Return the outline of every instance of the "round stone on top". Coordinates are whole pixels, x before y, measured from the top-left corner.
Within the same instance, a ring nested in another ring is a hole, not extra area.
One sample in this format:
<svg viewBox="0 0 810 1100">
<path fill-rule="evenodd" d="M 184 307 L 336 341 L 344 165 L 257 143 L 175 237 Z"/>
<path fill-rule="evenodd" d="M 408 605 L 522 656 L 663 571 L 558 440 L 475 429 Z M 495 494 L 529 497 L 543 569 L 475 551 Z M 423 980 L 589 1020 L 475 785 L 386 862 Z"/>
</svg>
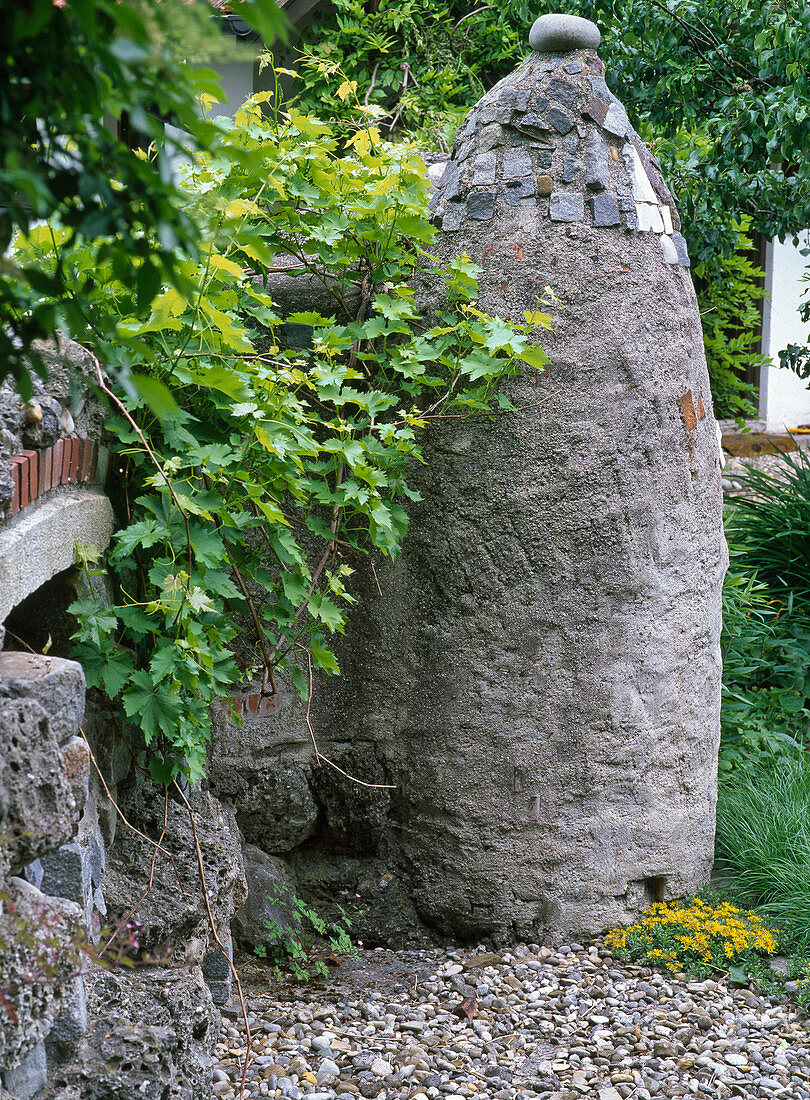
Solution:
<svg viewBox="0 0 810 1100">
<path fill-rule="evenodd" d="M 538 53 L 562 53 L 582 49 L 597 49 L 601 41 L 601 32 L 594 22 L 581 17 L 565 14 L 547 14 L 538 18 L 532 26 L 529 35 L 529 43 L 532 50 Z"/>
</svg>

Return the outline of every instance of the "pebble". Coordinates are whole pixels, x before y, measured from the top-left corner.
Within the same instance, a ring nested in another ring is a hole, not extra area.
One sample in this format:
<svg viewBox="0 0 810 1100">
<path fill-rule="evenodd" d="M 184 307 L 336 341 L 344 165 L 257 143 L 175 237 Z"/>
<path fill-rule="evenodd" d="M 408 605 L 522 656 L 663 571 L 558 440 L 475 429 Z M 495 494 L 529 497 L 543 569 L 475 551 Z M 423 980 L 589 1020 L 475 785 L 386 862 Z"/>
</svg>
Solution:
<svg viewBox="0 0 810 1100">
<path fill-rule="evenodd" d="M 253 1040 L 244 1098 L 270 1097 L 274 1100 L 582 1100 L 662 1100 L 694 1096 L 701 1100 L 723 1100 L 727 1097 L 810 1100 L 810 1031 L 793 1004 L 747 990 L 729 989 L 722 979 L 702 981 L 616 963 L 603 943 L 550 947 L 520 944 L 498 956 L 477 951 L 408 951 L 408 962 L 421 977 L 393 993 L 359 989 L 336 973 L 325 987 L 298 987 L 249 1007 Z M 225 1020 L 218 1046 L 212 1093 L 223 1100 L 237 1100 L 245 1047 L 244 1029 L 238 1018 Z M 479 1002 L 471 1020 L 455 1013 L 467 980 L 474 984 Z"/>
</svg>

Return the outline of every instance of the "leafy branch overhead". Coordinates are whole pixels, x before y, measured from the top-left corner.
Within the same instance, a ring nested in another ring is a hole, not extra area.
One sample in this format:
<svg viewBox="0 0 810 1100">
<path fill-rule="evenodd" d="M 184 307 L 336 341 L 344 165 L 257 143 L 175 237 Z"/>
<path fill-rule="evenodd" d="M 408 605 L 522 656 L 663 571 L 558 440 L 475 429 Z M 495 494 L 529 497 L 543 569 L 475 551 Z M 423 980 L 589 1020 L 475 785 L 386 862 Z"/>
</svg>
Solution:
<svg viewBox="0 0 810 1100">
<path fill-rule="evenodd" d="M 7 255 L 15 231 L 24 231 L 41 220 L 55 217 L 63 231 L 62 252 L 103 237 L 100 258 L 109 265 L 116 279 L 131 290 L 141 306 L 148 303 L 165 280 L 188 292 L 183 273 L 175 261 L 179 248 L 192 255 L 198 233 L 181 200 L 170 168 L 186 144 L 205 149 L 214 135 L 214 127 L 198 112 L 197 97 L 202 91 L 217 97 L 220 87 L 213 71 L 179 62 L 178 50 L 219 61 L 227 57 L 226 41 L 213 25 L 208 4 L 158 4 L 113 0 L 30 0 L 26 4 L 6 5 L 3 14 L 4 71 L 0 87 L 0 250 L 0 380 L 10 373 L 25 397 L 30 391 L 29 363 L 36 358 L 35 340 L 52 336 L 61 325 L 82 326 L 69 290 L 67 270 L 59 265 L 48 272 Z M 269 41 L 285 32 L 286 20 L 274 0 L 251 0 L 235 5 Z M 139 157 L 122 137 L 127 128 L 151 152 Z M 84 271 L 81 282 L 92 283 L 92 272 Z"/>
<path fill-rule="evenodd" d="M 79 287 L 70 333 L 77 340 L 91 336 L 102 363 L 128 363 L 135 389 L 117 392 L 110 424 L 124 473 L 118 508 L 123 520 L 109 555 L 117 596 L 112 608 L 85 601 L 73 605 L 80 622 L 78 649 L 89 683 L 104 690 L 152 748 L 152 775 L 165 781 L 182 770 L 195 779 L 203 768 L 211 702 L 226 697 L 233 682 L 259 674 L 272 692 L 276 669 L 286 670 L 303 696 L 310 690 L 309 664 L 331 675 L 339 671 L 330 638 L 345 627 L 353 571 L 368 553 L 397 554 L 407 528 L 408 464 L 422 459 L 421 435 L 431 419 L 506 412 L 512 405 L 496 388 L 503 376 L 547 363 L 532 333 L 549 318 L 534 312 L 517 328 L 477 311 L 475 267 L 463 256 L 443 265 L 432 256 L 424 165 L 403 148 L 385 145 L 359 109 L 357 122 L 332 126 L 295 111 L 283 116 L 266 107 L 273 97 L 260 93 L 221 128 L 217 143 L 190 166 L 182 188 L 190 218 L 205 227 L 195 256 L 176 256 L 182 285 L 165 285 L 143 311 L 136 288 L 119 280 L 102 238 L 63 250 L 69 231 L 47 224 L 18 239 L 18 259 L 48 272 L 61 267 L 68 285 Z M 265 283 L 280 267 L 322 291 L 322 311 L 279 313 Z M 412 285 L 415 275 L 432 287 L 431 318 L 422 315 Z"/>
</svg>

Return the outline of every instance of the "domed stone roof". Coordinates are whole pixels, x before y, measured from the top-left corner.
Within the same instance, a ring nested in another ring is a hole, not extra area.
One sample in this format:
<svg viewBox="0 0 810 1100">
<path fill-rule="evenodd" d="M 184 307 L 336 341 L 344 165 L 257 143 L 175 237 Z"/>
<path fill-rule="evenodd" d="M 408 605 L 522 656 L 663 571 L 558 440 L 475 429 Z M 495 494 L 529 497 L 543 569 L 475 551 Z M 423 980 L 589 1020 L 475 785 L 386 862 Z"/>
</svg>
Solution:
<svg viewBox="0 0 810 1100">
<path fill-rule="evenodd" d="M 487 221 L 505 207 L 525 207 L 554 223 L 576 223 L 657 235 L 664 262 L 690 266 L 677 209 L 656 161 L 633 128 L 624 109 L 605 81 L 603 63 L 590 44 L 599 42 L 600 34 L 595 25 L 577 17 L 548 15 L 536 21 L 529 39 L 536 48 L 519 68 L 486 93 L 464 121 L 431 207 L 445 232 L 457 232 L 469 221 Z"/>
</svg>

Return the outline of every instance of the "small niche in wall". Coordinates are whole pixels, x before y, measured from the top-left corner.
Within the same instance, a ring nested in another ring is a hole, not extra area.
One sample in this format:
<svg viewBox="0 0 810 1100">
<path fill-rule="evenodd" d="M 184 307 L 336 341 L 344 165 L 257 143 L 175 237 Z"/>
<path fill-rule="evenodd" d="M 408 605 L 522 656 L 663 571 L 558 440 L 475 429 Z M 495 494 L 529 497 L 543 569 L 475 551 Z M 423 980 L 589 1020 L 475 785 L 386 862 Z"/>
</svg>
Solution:
<svg viewBox="0 0 810 1100">
<path fill-rule="evenodd" d="M 643 883 L 645 899 L 649 906 L 657 902 L 663 902 L 666 898 L 667 876 L 657 876 L 647 877 L 643 879 Z"/>
<path fill-rule="evenodd" d="M 71 603 L 78 598 L 77 588 L 81 581 L 81 573 L 77 568 L 72 567 L 57 574 L 14 607 L 4 622 L 5 631 L 4 650 L 22 650 L 40 653 L 47 652 L 49 656 L 69 658 L 74 644 L 71 640 L 71 634 L 76 630 L 76 619 L 66 611 Z"/>
</svg>

